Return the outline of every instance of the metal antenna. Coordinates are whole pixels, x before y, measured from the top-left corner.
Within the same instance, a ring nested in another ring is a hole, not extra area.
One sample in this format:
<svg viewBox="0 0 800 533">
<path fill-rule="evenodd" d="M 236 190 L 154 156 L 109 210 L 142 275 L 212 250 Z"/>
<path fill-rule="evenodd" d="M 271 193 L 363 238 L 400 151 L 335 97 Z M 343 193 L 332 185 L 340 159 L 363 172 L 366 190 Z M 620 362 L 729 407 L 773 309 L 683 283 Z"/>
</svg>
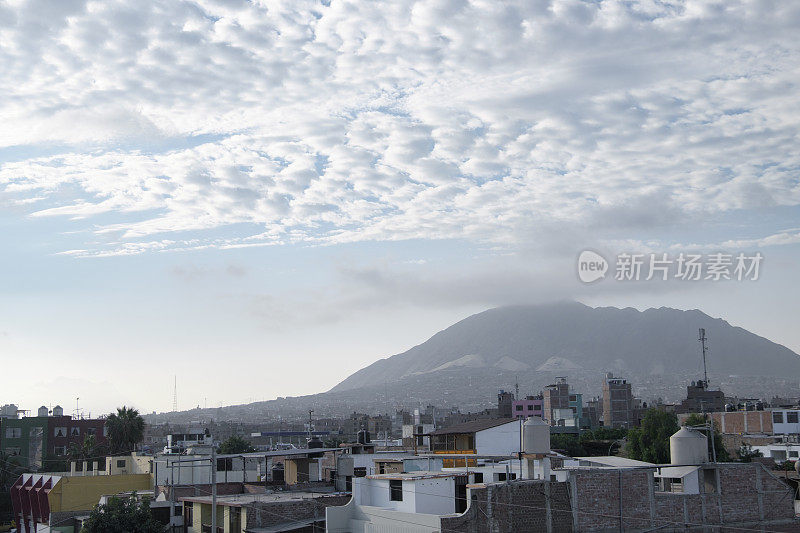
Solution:
<svg viewBox="0 0 800 533">
<path fill-rule="evenodd" d="M 708 390 L 708 382 L 706 360 L 707 351 L 706 340 L 706 333 L 704 328 L 699 328 L 699 340 L 701 344 L 702 354 L 703 359 L 704 379 L 704 390 Z"/>
</svg>

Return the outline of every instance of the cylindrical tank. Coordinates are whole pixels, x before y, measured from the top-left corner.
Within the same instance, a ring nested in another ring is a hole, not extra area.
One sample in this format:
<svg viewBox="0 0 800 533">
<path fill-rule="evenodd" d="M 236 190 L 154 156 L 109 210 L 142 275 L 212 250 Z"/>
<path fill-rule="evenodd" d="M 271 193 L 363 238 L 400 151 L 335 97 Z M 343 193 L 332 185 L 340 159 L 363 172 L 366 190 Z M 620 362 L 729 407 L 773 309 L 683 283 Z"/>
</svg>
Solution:
<svg viewBox="0 0 800 533">
<path fill-rule="evenodd" d="M 318 436 L 313 436 L 307 440 L 307 448 L 311 449 L 323 448 L 323 443 Z M 322 457 L 325 453 L 309 453 L 308 458 L 315 458 Z"/>
<path fill-rule="evenodd" d="M 49 414 L 49 409 L 45 406 L 41 406 L 38 410 L 38 416 L 41 417 L 47 417 Z"/>
<path fill-rule="evenodd" d="M 672 464 L 681 465 L 690 465 L 708 462 L 708 444 L 707 437 L 702 433 L 698 431 L 683 427 L 670 437 L 670 456 Z"/>
<path fill-rule="evenodd" d="M 55 417 L 59 417 L 63 416 L 63 408 L 60 406 L 58 405 L 53 408 L 53 416 Z"/>
<path fill-rule="evenodd" d="M 284 468 L 283 464 L 278 463 L 272 467 L 272 479 L 273 483 L 278 484 L 284 484 L 285 475 Z"/>
<path fill-rule="evenodd" d="M 523 452 L 529 454 L 550 454 L 550 426 L 539 417 L 534 416 L 528 418 L 523 425 Z"/>
</svg>

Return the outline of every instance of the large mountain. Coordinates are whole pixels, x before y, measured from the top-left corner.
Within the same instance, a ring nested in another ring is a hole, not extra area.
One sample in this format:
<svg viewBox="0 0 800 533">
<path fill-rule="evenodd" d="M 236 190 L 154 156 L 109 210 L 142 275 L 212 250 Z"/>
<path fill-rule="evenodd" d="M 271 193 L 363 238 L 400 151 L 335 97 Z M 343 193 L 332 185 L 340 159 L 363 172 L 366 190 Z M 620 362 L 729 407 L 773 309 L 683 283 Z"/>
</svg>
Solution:
<svg viewBox="0 0 800 533">
<path fill-rule="evenodd" d="M 716 375 L 778 376 L 797 375 L 800 370 L 800 356 L 787 348 L 720 319 L 711 317 L 698 310 L 683 311 L 665 307 L 641 311 L 631 308 L 592 308 L 574 301 L 545 305 L 500 307 L 473 315 L 436 334 L 425 342 L 405 352 L 381 360 L 355 373 L 334 387 L 330 392 L 339 392 L 401 381 L 425 379 L 459 369 L 477 376 L 490 371 L 504 372 L 543 373 L 581 371 L 618 371 L 637 375 L 695 371 L 702 367 L 697 329 L 705 327 L 710 348 L 708 358 L 709 372 Z"/>
</svg>

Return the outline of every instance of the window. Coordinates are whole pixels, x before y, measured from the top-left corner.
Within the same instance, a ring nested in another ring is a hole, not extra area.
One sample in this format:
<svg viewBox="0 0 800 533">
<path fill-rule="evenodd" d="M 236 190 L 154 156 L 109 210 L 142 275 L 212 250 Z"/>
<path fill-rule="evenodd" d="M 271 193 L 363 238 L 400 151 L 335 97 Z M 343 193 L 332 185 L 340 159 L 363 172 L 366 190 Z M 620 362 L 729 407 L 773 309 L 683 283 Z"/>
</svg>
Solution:
<svg viewBox="0 0 800 533">
<path fill-rule="evenodd" d="M 123 460 L 117 460 L 116 463 L 116 467 L 119 468 L 125 468 L 126 466 L 126 460 L 122 459 Z"/>
<path fill-rule="evenodd" d="M 498 481 L 506 481 L 506 473 L 504 472 L 498 474 Z"/>
<path fill-rule="evenodd" d="M 797 458 L 798 456 L 798 452 L 796 451 L 789 451 L 789 457 L 793 457 Z"/>
<path fill-rule="evenodd" d="M 86 431 L 87 435 L 96 435 L 97 428 L 87 428 Z"/>
<path fill-rule="evenodd" d="M 575 395 L 570 395 L 569 397 L 569 401 L 572 402 L 578 401 L 577 400 L 577 396 Z"/>
<path fill-rule="evenodd" d="M 402 480 L 389 480 L 390 490 L 390 501 L 403 501 L 403 495 Z"/>
<path fill-rule="evenodd" d="M 4 450 L 8 455 L 15 456 L 19 456 L 22 450 L 18 447 L 8 447 Z"/>
<path fill-rule="evenodd" d="M 779 411 L 774 411 L 772 414 L 773 419 L 773 423 L 783 423 L 783 413 Z"/>
<path fill-rule="evenodd" d="M 515 406 L 515 410 L 517 411 L 521 411 L 523 410 L 523 406 L 518 404 L 518 405 Z"/>
<path fill-rule="evenodd" d="M 193 523 L 193 502 L 189 501 L 184 501 L 184 523 L 190 527 Z"/>
<path fill-rule="evenodd" d="M 534 408 L 535 407 L 531 404 L 530 403 L 527 407 L 527 410 L 532 411 Z"/>
<path fill-rule="evenodd" d="M 787 412 L 787 423 L 798 423 L 798 412 L 796 411 L 789 411 L 791 412 Z"/>
<path fill-rule="evenodd" d="M 80 434 L 80 428 L 78 427 L 71 427 L 70 430 L 70 436 L 79 436 Z"/>
<path fill-rule="evenodd" d="M 366 472 L 366 467 L 354 467 L 353 472 L 353 476 L 356 477 L 364 477 L 367 475 Z"/>
<path fill-rule="evenodd" d="M 57 437 L 66 437 L 67 435 L 67 428 L 65 427 L 56 427 L 54 430 L 54 436 Z"/>
<path fill-rule="evenodd" d="M 6 438 L 21 438 L 22 434 L 22 428 L 14 427 L 8 427 L 10 428 L 6 428 Z"/>
<path fill-rule="evenodd" d="M 67 447 L 65 446 L 55 446 L 54 448 L 54 452 L 56 456 L 63 456 L 67 455 Z"/>
</svg>

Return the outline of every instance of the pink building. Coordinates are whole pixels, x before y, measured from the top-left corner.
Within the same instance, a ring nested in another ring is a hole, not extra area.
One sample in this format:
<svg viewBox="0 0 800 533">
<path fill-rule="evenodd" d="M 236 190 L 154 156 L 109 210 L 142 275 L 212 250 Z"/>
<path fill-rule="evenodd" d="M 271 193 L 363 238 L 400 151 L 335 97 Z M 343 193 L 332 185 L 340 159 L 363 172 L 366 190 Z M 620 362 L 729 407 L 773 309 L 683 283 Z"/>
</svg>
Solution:
<svg viewBox="0 0 800 533">
<path fill-rule="evenodd" d="M 526 398 L 512 401 L 512 416 L 519 418 L 526 418 L 532 416 L 536 416 L 543 417 L 543 407 L 544 401 L 542 396 L 527 396 Z"/>
</svg>

